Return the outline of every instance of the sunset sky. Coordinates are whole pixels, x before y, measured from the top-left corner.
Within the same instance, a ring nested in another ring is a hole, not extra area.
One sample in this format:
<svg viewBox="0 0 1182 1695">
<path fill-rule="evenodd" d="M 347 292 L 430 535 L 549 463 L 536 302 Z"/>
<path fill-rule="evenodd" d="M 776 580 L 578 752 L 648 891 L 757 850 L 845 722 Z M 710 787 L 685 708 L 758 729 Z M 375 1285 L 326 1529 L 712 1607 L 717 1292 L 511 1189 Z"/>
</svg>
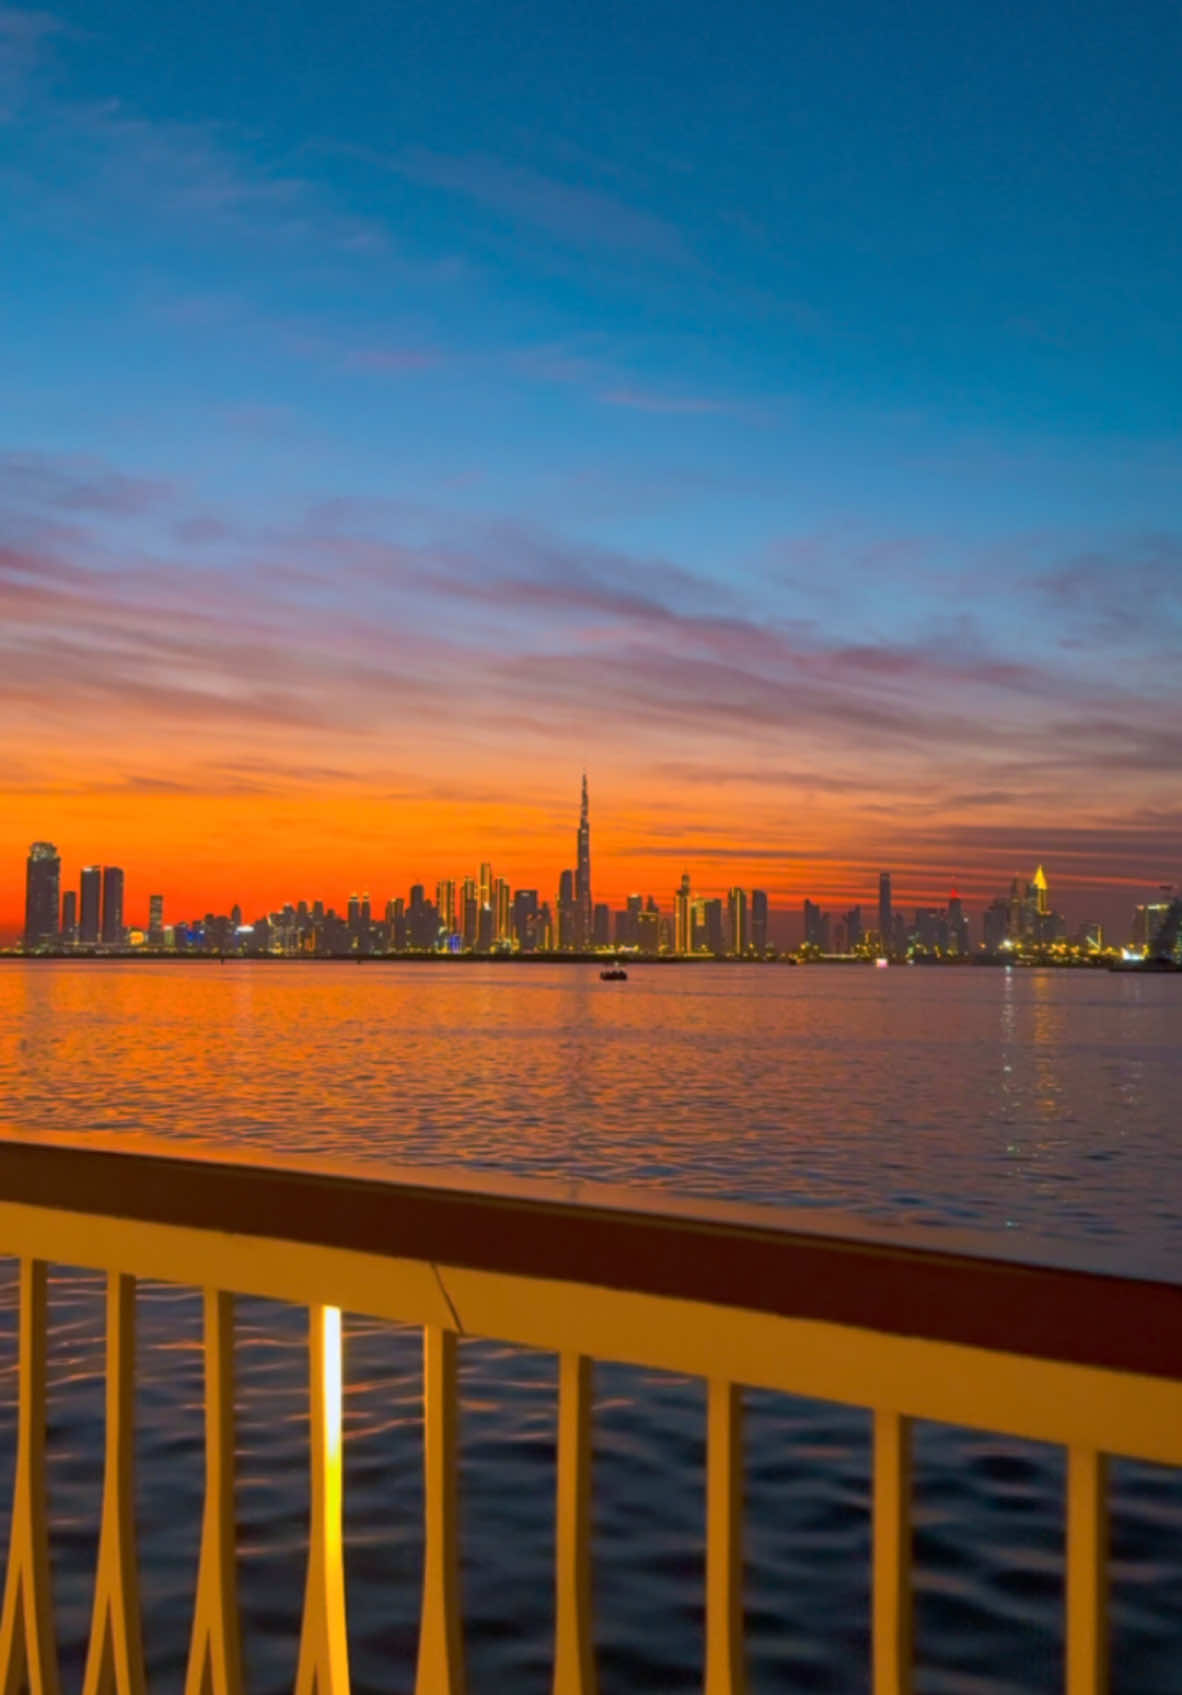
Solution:
<svg viewBox="0 0 1182 1695">
<path fill-rule="evenodd" d="M 580 772 L 590 773 L 596 898 L 653 891 L 666 907 L 683 868 L 703 892 L 759 883 L 777 903 L 872 901 L 880 866 L 906 902 L 962 891 L 973 909 L 1044 860 L 1057 906 L 1123 926 L 1133 902 L 1182 876 L 1182 25 L 1176 5 L 846 6 L 531 3 L 297 6 L 107 2 L 0 15 L 0 936 L 20 928 L 28 843 L 56 841 L 67 887 L 89 860 L 123 864 L 133 923 L 159 888 L 169 917 L 370 890 L 375 901 L 491 859 L 497 872 L 548 896 L 573 856 Z"/>
</svg>

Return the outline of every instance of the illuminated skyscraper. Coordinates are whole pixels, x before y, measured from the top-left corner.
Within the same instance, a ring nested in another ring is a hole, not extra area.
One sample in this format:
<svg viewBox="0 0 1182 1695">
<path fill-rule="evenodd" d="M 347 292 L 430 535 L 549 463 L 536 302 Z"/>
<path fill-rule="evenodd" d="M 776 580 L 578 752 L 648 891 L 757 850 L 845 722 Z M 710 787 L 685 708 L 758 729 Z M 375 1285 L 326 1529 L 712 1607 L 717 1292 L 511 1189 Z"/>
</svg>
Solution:
<svg viewBox="0 0 1182 1695">
<path fill-rule="evenodd" d="M 124 940 L 124 874 L 123 869 L 108 865 L 102 871 L 102 940 L 105 945 L 120 946 Z"/>
<path fill-rule="evenodd" d="M 54 844 L 38 842 L 31 845 L 26 869 L 25 948 L 30 950 L 56 942 L 59 934 L 60 892 L 60 858 Z"/>
<path fill-rule="evenodd" d="M 577 837 L 577 851 L 575 881 L 575 948 L 584 951 L 591 946 L 593 934 L 593 912 L 589 834 L 589 807 L 587 778 L 585 771 L 582 780 L 580 815 Z"/>
<path fill-rule="evenodd" d="M 687 954 L 691 952 L 693 943 L 692 924 L 692 910 L 693 900 L 689 872 L 683 874 L 680 884 L 674 896 L 674 938 L 673 951 L 678 954 Z"/>
<path fill-rule="evenodd" d="M 79 942 L 83 944 L 97 944 L 100 933 L 101 891 L 102 868 L 94 864 L 82 868 L 80 882 Z"/>
<path fill-rule="evenodd" d="M 893 943 L 893 922 L 891 880 L 891 873 L 885 871 L 880 873 L 879 882 L 878 911 L 878 932 L 880 949 L 885 954 L 891 951 Z"/>
<path fill-rule="evenodd" d="M 499 945 L 508 946 L 512 939 L 511 910 L 511 889 L 508 881 L 501 878 L 494 879 L 492 894 L 492 905 L 494 917 L 494 939 Z"/>
<path fill-rule="evenodd" d="M 750 941 L 747 911 L 747 896 L 743 889 L 737 886 L 730 889 L 728 899 L 728 912 L 730 936 L 730 953 L 739 956 L 745 955 L 749 951 Z"/>
<path fill-rule="evenodd" d="M 447 879 L 437 882 L 436 893 L 436 904 L 441 927 L 450 935 L 457 930 L 456 887 L 454 880 Z"/>
<path fill-rule="evenodd" d="M 478 886 L 474 878 L 466 878 L 462 887 L 461 915 L 462 923 L 462 942 L 465 949 L 474 949 L 477 941 L 480 905 Z"/>
<path fill-rule="evenodd" d="M 1030 893 L 1036 914 L 1040 917 L 1045 917 L 1050 913 L 1048 884 L 1044 868 L 1041 863 L 1036 869 L 1030 889 Z"/>
</svg>

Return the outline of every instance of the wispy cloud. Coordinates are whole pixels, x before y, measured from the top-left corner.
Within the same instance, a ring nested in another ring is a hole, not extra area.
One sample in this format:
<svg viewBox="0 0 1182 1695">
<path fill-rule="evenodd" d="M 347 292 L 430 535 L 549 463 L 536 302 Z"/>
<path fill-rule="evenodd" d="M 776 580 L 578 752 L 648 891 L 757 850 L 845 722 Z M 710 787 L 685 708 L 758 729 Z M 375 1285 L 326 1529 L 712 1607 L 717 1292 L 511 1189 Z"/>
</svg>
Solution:
<svg viewBox="0 0 1182 1695">
<path fill-rule="evenodd" d="M 690 257 L 679 232 L 666 221 L 601 190 L 548 175 L 483 154 L 453 155 L 414 147 L 389 163 L 410 179 L 473 200 L 497 215 L 538 228 L 557 241 L 586 251 L 609 249 L 682 266 Z"/>
<path fill-rule="evenodd" d="M 681 415 L 708 414 L 727 412 L 735 409 L 733 404 L 707 396 L 628 387 L 605 390 L 599 397 L 605 404 L 649 413 Z"/>
<path fill-rule="evenodd" d="M 118 517 L 130 517 L 162 509 L 176 501 L 175 484 L 163 479 L 127 475 L 91 458 L 33 453 L 0 453 L 0 502 L 41 511 L 48 509 L 66 514 L 95 513 Z"/>
</svg>

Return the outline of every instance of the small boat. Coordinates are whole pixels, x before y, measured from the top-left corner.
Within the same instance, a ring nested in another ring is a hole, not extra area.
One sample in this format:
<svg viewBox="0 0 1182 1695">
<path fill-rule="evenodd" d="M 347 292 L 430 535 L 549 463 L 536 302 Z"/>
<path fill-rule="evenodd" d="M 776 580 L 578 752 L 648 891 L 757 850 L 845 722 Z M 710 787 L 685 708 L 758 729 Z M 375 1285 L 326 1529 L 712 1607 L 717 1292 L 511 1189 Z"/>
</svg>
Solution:
<svg viewBox="0 0 1182 1695">
<path fill-rule="evenodd" d="M 604 981 L 626 981 L 628 973 L 623 966 L 618 963 L 600 970 L 600 978 Z"/>
</svg>

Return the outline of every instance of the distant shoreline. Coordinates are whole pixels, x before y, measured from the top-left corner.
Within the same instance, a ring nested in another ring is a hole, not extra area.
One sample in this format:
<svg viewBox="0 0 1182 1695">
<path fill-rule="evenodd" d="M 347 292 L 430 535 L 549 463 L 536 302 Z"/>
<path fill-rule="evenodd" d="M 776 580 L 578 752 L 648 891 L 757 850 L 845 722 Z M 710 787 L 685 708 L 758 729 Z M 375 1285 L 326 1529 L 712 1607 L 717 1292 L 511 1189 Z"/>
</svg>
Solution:
<svg viewBox="0 0 1182 1695">
<path fill-rule="evenodd" d="M 521 965 L 594 965 L 602 968 L 617 962 L 615 953 L 534 952 L 530 953 L 451 953 L 421 952 L 358 954 L 227 954 L 129 949 L 124 951 L 37 953 L 0 951 L 0 964 L 124 963 L 206 965 L 241 963 L 264 966 L 348 964 L 367 966 L 405 963 L 424 966 Z M 804 959 L 791 955 L 757 957 L 622 953 L 618 961 L 625 966 L 680 967 L 814 967 L 874 968 L 875 959 L 849 955 Z M 1006 958 L 986 954 L 955 958 L 922 958 L 889 961 L 891 968 L 929 967 L 962 969 L 978 967 L 1022 969 L 1081 970 L 1109 969 L 1109 959 Z"/>
</svg>

